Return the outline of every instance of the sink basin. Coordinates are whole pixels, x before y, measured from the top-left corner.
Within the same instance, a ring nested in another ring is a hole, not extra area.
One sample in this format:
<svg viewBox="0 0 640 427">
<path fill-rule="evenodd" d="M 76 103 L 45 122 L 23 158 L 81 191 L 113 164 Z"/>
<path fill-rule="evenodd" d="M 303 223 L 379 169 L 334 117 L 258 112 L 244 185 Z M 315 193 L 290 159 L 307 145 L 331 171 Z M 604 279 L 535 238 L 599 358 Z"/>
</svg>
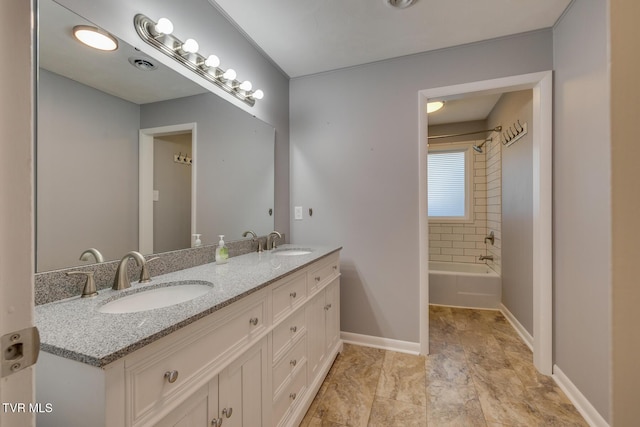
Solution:
<svg viewBox="0 0 640 427">
<path fill-rule="evenodd" d="M 188 301 L 204 295 L 213 289 L 213 285 L 208 282 L 190 282 L 176 282 L 162 287 L 158 287 L 143 291 L 133 293 L 129 295 L 115 299 L 99 307 L 98 311 L 102 313 L 131 313 L 166 307 Z"/>
<path fill-rule="evenodd" d="M 306 255 L 311 253 L 312 251 L 310 249 L 302 248 L 281 248 L 279 249 L 272 250 L 275 255 L 292 256 Z"/>
</svg>

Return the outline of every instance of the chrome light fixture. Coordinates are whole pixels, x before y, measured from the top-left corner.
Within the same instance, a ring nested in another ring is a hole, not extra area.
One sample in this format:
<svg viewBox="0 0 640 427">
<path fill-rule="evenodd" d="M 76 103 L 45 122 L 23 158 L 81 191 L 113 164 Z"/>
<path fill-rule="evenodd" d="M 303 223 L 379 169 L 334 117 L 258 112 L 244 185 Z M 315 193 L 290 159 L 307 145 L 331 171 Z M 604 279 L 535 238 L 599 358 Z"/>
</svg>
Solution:
<svg viewBox="0 0 640 427">
<path fill-rule="evenodd" d="M 157 23 L 141 13 L 134 17 L 134 25 L 138 34 L 145 42 L 164 54 L 172 58 L 204 79 L 211 82 L 252 107 L 255 103 L 255 100 L 264 98 L 264 93 L 261 89 L 254 90 L 251 82 L 247 80 L 243 81 L 237 80 L 237 72 L 231 68 L 224 70 L 220 68 L 220 59 L 215 55 L 204 56 L 199 52 L 199 44 L 193 39 L 188 39 L 184 42 L 173 35 L 173 24 L 166 18 L 160 18 Z"/>
</svg>

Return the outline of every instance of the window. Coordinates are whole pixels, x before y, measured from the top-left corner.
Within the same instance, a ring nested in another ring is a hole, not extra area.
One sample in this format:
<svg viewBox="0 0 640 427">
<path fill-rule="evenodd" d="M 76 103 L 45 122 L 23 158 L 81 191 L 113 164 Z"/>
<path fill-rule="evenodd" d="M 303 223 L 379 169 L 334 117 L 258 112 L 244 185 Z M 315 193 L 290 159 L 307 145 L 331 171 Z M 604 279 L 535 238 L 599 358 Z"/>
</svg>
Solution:
<svg viewBox="0 0 640 427">
<path fill-rule="evenodd" d="M 428 217 L 440 221 L 472 221 L 472 175 L 473 171 L 472 166 L 473 155 L 469 146 L 464 148 L 432 149 L 428 155 Z"/>
</svg>

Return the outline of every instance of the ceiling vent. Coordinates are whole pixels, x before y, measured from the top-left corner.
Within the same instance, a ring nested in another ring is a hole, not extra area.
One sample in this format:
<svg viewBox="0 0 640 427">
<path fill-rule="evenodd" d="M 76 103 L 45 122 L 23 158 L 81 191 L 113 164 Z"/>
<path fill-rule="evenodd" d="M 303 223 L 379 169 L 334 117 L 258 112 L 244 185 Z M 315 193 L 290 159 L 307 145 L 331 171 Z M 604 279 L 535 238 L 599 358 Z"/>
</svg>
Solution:
<svg viewBox="0 0 640 427">
<path fill-rule="evenodd" d="M 135 67 L 143 71 L 151 71 L 156 69 L 157 67 L 158 66 L 149 59 L 145 58 L 134 57 L 130 57 L 129 59 L 129 63 Z"/>
<path fill-rule="evenodd" d="M 415 0 L 384 0 L 385 3 L 390 6 L 396 8 L 403 9 L 408 7 L 412 5 L 417 1 Z"/>
</svg>

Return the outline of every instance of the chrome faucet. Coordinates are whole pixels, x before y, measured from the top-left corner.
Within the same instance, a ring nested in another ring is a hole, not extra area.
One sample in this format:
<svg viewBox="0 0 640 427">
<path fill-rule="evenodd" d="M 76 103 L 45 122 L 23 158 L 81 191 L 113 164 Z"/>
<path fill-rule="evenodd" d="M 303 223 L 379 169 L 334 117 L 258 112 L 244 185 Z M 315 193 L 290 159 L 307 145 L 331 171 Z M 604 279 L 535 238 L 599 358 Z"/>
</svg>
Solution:
<svg viewBox="0 0 640 427">
<path fill-rule="evenodd" d="M 66 273 L 67 276 L 74 275 L 86 275 L 86 280 L 81 296 L 82 298 L 91 297 L 98 295 L 94 279 L 94 271 L 72 271 Z"/>
<path fill-rule="evenodd" d="M 250 233 L 252 236 L 252 241 L 257 241 L 258 243 L 258 247 L 257 251 L 258 253 L 262 253 L 263 251 L 263 245 L 262 240 L 261 240 L 257 237 L 256 233 L 250 230 L 246 231 L 242 234 L 242 237 L 247 237 Z"/>
<path fill-rule="evenodd" d="M 277 238 L 282 239 L 282 235 L 278 232 L 276 231 L 272 231 L 268 236 L 267 238 L 266 247 L 267 250 L 275 249 L 277 247 L 275 241 L 276 236 Z"/>
<path fill-rule="evenodd" d="M 484 238 L 484 243 L 486 244 L 488 240 L 493 246 L 495 243 L 495 236 L 493 231 L 491 231 L 489 235 Z"/>
<path fill-rule="evenodd" d="M 483 256 L 485 255 L 480 255 L 479 258 L 480 261 L 484 260 L 488 260 L 493 261 L 493 256 L 491 255 Z"/>
<path fill-rule="evenodd" d="M 100 263 L 104 262 L 104 259 L 102 254 L 95 248 L 89 248 L 82 253 L 79 259 L 80 260 L 85 261 L 89 261 L 91 257 L 95 258 L 96 263 Z"/>
<path fill-rule="evenodd" d="M 128 262 L 129 258 L 133 258 L 136 262 L 137 266 L 145 268 L 146 264 L 145 259 L 143 255 L 136 251 L 130 251 L 124 255 L 119 264 L 117 269 L 112 288 L 114 290 L 122 290 L 131 287 L 130 279 L 129 279 L 127 270 L 128 268 Z"/>
</svg>

